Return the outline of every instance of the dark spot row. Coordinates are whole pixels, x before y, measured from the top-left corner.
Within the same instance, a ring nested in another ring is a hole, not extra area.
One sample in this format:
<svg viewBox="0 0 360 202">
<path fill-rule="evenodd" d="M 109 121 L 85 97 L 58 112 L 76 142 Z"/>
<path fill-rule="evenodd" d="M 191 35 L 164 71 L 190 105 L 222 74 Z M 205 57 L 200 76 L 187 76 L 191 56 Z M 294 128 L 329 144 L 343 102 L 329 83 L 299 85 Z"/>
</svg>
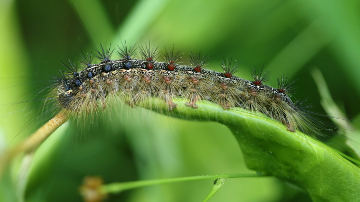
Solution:
<svg viewBox="0 0 360 202">
<path fill-rule="evenodd" d="M 83 70 L 80 77 L 79 72 L 74 71 L 72 78 L 65 79 L 65 89 L 70 90 L 76 87 L 80 87 L 84 80 L 93 78 L 93 77 L 102 72 L 107 73 L 120 68 L 128 69 L 135 68 L 145 68 L 149 70 L 153 70 L 157 64 L 154 60 L 158 55 L 158 49 L 153 47 L 149 44 L 140 47 L 140 52 L 142 56 L 142 60 L 131 59 L 135 54 L 135 48 L 127 46 L 123 43 L 123 47 L 119 49 L 118 53 L 122 58 L 120 63 L 116 63 L 110 59 L 114 50 L 109 48 L 104 48 L 101 44 L 97 56 L 101 60 L 100 69 L 93 69 L 95 65 L 91 64 L 92 60 L 90 55 L 86 54 L 83 58 L 85 65 L 86 63 L 87 69 Z M 165 52 L 164 57 L 167 62 L 165 67 L 169 71 L 175 71 L 177 64 L 181 58 L 179 53 L 177 53 L 173 48 Z M 224 71 L 221 75 L 226 78 L 232 78 L 238 67 L 235 60 L 229 59 L 223 61 L 221 66 Z M 197 55 L 190 55 L 190 62 L 194 72 L 201 73 L 202 69 L 205 64 L 205 57 L 199 54 Z M 257 88 L 263 85 L 265 80 L 262 72 L 256 72 L 252 75 L 254 80 L 251 83 Z M 278 87 L 277 91 L 284 94 L 288 92 L 289 85 L 286 79 L 283 77 L 278 80 Z M 71 62 L 71 70 L 77 70 Z"/>
</svg>

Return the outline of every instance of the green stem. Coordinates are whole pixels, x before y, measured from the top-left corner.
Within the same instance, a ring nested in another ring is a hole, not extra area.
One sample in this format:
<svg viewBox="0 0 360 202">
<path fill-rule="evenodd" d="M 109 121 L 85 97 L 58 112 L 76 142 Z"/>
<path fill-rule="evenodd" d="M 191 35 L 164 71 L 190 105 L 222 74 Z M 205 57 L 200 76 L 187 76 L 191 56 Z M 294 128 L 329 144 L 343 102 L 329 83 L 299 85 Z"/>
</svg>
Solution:
<svg viewBox="0 0 360 202">
<path fill-rule="evenodd" d="M 210 179 L 214 180 L 220 178 L 234 178 L 255 177 L 261 177 L 265 176 L 260 174 L 254 173 L 243 173 L 241 174 L 233 174 L 213 175 L 193 176 L 187 177 L 171 178 L 152 180 L 146 180 L 129 182 L 115 183 L 108 184 L 101 187 L 101 192 L 104 194 L 114 193 L 118 193 L 127 190 L 142 187 L 155 185 L 172 183 L 181 182 L 191 181 L 204 180 L 210 180 Z"/>
<path fill-rule="evenodd" d="M 225 178 L 217 178 L 210 192 L 207 196 L 203 201 L 203 202 L 207 202 L 208 201 L 215 195 L 224 184 L 225 182 Z"/>
</svg>

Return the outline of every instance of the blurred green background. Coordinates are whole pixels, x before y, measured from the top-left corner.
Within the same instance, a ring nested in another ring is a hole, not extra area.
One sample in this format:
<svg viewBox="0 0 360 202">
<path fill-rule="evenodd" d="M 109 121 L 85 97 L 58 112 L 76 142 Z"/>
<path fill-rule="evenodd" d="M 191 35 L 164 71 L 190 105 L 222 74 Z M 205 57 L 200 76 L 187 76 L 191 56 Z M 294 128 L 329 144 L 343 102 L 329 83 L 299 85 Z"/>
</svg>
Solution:
<svg viewBox="0 0 360 202">
<path fill-rule="evenodd" d="M 118 45 L 125 40 L 130 43 L 142 43 L 150 41 L 161 47 L 174 46 L 186 56 L 191 51 L 199 51 L 209 58 L 207 68 L 219 70 L 222 59 L 230 57 L 238 59 L 240 67 L 236 75 L 250 80 L 250 73 L 254 68 L 263 67 L 268 75 L 268 85 L 276 85 L 276 79 L 283 74 L 295 82 L 293 96 L 304 102 L 316 113 L 325 113 L 321 107 L 317 90 L 310 74 L 311 69 L 317 67 L 322 71 L 334 99 L 352 121 L 360 111 L 359 101 L 360 91 L 360 66 L 358 60 L 360 52 L 360 2 L 356 0 L 223 0 L 147 0 L 127 1 L 105 0 L 0 0 L 0 152 L 14 144 L 28 135 L 52 116 L 55 111 L 42 107 L 47 88 L 63 67 L 61 63 L 69 58 L 79 62 L 81 51 L 96 50 L 100 43 Z M 106 183 L 196 175 L 247 172 L 240 149 L 227 127 L 215 123 L 193 122 L 166 117 L 146 110 L 123 107 L 119 113 L 98 117 L 81 125 L 69 122 L 36 153 L 33 167 L 27 182 L 26 201 L 82 201 L 78 191 L 84 177 L 90 175 L 101 176 Z M 222 188 L 210 201 L 309 201 L 308 196 L 298 188 L 273 178 L 229 179 Z M 202 201 L 213 186 L 211 181 L 198 181 L 148 187 L 109 196 L 108 201 L 148 202 L 171 201 Z M 2 196 L 0 200 L 13 201 L 16 193 L 10 183 L 17 173 L 14 168 L 0 184 Z"/>
</svg>

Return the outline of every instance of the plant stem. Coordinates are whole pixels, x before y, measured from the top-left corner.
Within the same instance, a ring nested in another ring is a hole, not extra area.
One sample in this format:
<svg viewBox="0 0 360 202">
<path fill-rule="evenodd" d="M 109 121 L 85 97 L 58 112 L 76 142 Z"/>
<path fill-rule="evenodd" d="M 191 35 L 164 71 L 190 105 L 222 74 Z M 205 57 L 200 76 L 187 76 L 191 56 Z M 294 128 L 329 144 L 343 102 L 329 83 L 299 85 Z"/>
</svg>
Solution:
<svg viewBox="0 0 360 202">
<path fill-rule="evenodd" d="M 261 177 L 265 176 L 257 173 L 249 173 L 243 174 L 245 173 L 241 174 L 233 174 L 213 175 L 193 176 L 189 177 L 169 178 L 164 179 L 150 180 L 137 181 L 131 182 L 113 183 L 105 185 L 102 185 L 100 189 L 103 194 L 116 193 L 131 189 L 148 186 L 163 184 L 179 182 L 191 181 L 200 180 L 207 180 L 211 179 L 214 180 L 219 178 L 223 179 L 228 178 L 233 178 L 254 177 Z"/>
<path fill-rule="evenodd" d="M 219 190 L 224 184 L 225 183 L 225 179 L 223 178 L 217 178 L 215 181 L 213 186 L 210 192 L 203 201 L 204 202 L 206 202 L 210 200 Z"/>
<path fill-rule="evenodd" d="M 43 142 L 59 127 L 69 119 L 69 112 L 65 110 L 62 110 L 30 136 L 22 142 L 7 151 L 0 160 L 0 176 L 10 161 L 18 155 L 18 154 L 23 153 L 29 153 L 33 151 Z"/>
</svg>

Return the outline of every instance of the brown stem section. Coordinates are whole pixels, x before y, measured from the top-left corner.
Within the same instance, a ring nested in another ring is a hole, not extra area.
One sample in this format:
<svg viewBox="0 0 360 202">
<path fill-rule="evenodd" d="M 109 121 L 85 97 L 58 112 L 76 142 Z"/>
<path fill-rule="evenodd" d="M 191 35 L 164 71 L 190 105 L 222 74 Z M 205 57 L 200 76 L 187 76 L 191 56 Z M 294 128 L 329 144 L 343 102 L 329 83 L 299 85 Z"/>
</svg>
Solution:
<svg viewBox="0 0 360 202">
<path fill-rule="evenodd" d="M 5 152 L 3 156 L 0 159 L 0 176 L 1 178 L 2 173 L 11 160 L 19 154 L 25 152 L 23 153 L 28 153 L 33 151 L 43 142 L 59 127 L 69 119 L 69 115 L 68 111 L 64 110 L 62 110 L 56 115 L 41 127 L 34 133 L 22 142 Z"/>
</svg>

